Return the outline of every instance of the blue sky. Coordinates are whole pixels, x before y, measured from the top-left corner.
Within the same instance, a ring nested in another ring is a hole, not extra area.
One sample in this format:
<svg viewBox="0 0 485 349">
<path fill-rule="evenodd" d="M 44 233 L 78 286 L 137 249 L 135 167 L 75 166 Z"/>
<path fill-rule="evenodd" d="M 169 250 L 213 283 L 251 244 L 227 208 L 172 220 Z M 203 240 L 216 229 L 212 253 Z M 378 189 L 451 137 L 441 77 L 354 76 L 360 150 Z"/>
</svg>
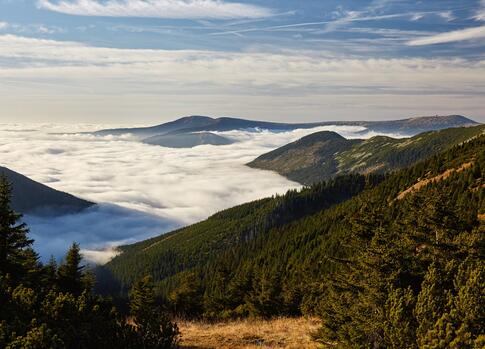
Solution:
<svg viewBox="0 0 485 349">
<path fill-rule="evenodd" d="M 97 122 L 144 123 L 161 122 L 188 114 L 227 115 L 282 121 L 300 121 L 362 119 L 385 119 L 410 116 L 460 113 L 485 122 L 485 1 L 458 1 L 436 0 L 419 1 L 377 0 L 366 1 L 300 0 L 233 1 L 217 0 L 0 0 L 0 119 L 5 122 Z"/>
</svg>

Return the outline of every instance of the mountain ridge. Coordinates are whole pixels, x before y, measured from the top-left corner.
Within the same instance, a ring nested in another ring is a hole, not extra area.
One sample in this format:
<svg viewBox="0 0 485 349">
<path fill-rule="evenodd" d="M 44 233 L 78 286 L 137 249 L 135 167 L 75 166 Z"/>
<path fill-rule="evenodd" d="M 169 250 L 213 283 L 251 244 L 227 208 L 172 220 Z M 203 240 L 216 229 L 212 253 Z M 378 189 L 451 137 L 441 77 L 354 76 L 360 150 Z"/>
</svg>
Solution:
<svg viewBox="0 0 485 349">
<path fill-rule="evenodd" d="M 245 129 L 253 129 L 258 128 L 278 131 L 313 128 L 321 126 L 358 126 L 367 128 L 370 131 L 389 133 L 396 132 L 405 135 L 412 135 L 423 132 L 453 127 L 478 125 L 478 123 L 464 116 L 458 115 L 414 117 L 405 119 L 378 121 L 331 121 L 304 123 L 283 123 L 252 120 L 230 117 L 222 117 L 216 118 L 195 115 L 185 117 L 169 122 L 149 127 L 111 129 L 99 130 L 91 134 L 104 136 L 109 135 L 114 135 L 131 134 L 140 138 L 145 138 L 158 135 L 217 131 L 221 132 L 225 131 Z"/>
<path fill-rule="evenodd" d="M 366 173 L 377 172 L 381 173 L 394 170 L 408 166 L 428 156 L 436 154 L 462 142 L 466 141 L 485 132 L 485 124 L 479 126 L 456 128 L 425 132 L 409 138 L 393 138 L 386 136 L 375 136 L 368 139 L 346 139 L 328 131 L 323 131 L 312 134 L 270 152 L 264 154 L 247 164 L 249 167 L 274 171 L 290 179 L 307 185 L 339 175 L 350 173 Z"/>
<path fill-rule="evenodd" d="M 44 216 L 56 216 L 66 214 L 77 213 L 94 205 L 93 203 L 64 192 L 56 190 L 33 180 L 21 174 L 4 167 L 0 167 L 0 175 L 5 175 L 7 179 L 12 185 L 12 206 L 14 210 L 23 214 L 28 214 Z"/>
</svg>

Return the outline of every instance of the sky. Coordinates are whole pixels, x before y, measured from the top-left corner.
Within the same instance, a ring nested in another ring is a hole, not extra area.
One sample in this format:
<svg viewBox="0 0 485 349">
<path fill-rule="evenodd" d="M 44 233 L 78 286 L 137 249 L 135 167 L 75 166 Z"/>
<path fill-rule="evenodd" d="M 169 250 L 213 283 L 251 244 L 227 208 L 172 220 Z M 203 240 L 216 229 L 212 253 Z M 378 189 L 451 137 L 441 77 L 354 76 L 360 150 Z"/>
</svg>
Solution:
<svg viewBox="0 0 485 349">
<path fill-rule="evenodd" d="M 288 122 L 336 120 L 377 120 L 441 114 L 461 114 L 485 123 L 485 0 L 437 0 L 415 1 L 391 0 L 31 0 L 0 0 L 0 122 L 156 124 L 188 115 L 230 116 Z"/>
</svg>

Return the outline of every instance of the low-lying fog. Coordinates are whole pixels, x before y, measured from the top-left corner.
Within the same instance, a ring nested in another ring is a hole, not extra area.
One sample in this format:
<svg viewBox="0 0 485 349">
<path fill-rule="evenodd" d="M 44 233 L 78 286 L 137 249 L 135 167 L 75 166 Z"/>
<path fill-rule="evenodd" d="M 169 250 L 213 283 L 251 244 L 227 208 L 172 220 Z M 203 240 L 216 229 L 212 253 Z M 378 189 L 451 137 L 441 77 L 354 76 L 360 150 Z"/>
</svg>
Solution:
<svg viewBox="0 0 485 349">
<path fill-rule="evenodd" d="M 24 125 L 0 124 L 0 164 L 49 186 L 100 204 L 79 214 L 53 218 L 25 217 L 25 221 L 29 224 L 32 236 L 36 241 L 34 246 L 44 259 L 52 255 L 60 257 L 74 240 L 80 243 L 86 257 L 94 261 L 104 262 L 114 255 L 113 246 L 142 240 L 203 219 L 218 211 L 238 204 L 284 192 L 301 186 L 284 178 L 275 173 L 248 168 L 244 164 L 264 153 L 314 132 L 322 130 L 336 131 L 347 138 L 368 137 L 375 134 L 358 134 L 363 128 L 333 126 L 287 132 L 252 131 L 235 131 L 219 133 L 238 142 L 231 145 L 221 146 L 204 145 L 190 149 L 173 149 L 139 143 L 127 136 L 119 137 L 100 137 L 80 133 L 115 126 L 111 125 Z"/>
</svg>

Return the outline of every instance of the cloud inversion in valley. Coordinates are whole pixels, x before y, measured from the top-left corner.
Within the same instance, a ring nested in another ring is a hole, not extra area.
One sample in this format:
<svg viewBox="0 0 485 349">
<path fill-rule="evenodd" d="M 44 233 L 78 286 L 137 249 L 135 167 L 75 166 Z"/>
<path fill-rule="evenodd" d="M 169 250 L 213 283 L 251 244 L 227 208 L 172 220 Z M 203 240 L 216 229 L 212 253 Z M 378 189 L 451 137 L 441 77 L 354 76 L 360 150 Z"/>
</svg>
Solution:
<svg viewBox="0 0 485 349">
<path fill-rule="evenodd" d="M 201 146 L 190 149 L 172 149 L 135 142 L 130 136 L 114 137 L 98 137 L 79 133 L 95 129 L 93 125 L 64 126 L 44 124 L 40 125 L 0 125 L 0 164 L 49 186 L 101 204 L 80 214 L 51 219 L 26 216 L 26 221 L 30 224 L 32 235 L 37 241 L 36 247 L 45 259 L 50 254 L 60 256 L 73 241 L 79 242 L 84 249 L 94 250 L 136 241 L 164 233 L 175 228 L 199 221 L 220 210 L 253 200 L 273 195 L 301 186 L 272 172 L 252 169 L 244 165 L 261 154 L 319 130 L 335 130 L 347 137 L 354 138 L 361 127 L 322 127 L 315 129 L 274 133 L 267 131 L 231 131 L 220 134 L 238 142 L 225 146 Z M 92 255 L 96 259 L 101 261 L 108 256 Z M 79 132 L 70 135 L 64 132 Z"/>
</svg>

